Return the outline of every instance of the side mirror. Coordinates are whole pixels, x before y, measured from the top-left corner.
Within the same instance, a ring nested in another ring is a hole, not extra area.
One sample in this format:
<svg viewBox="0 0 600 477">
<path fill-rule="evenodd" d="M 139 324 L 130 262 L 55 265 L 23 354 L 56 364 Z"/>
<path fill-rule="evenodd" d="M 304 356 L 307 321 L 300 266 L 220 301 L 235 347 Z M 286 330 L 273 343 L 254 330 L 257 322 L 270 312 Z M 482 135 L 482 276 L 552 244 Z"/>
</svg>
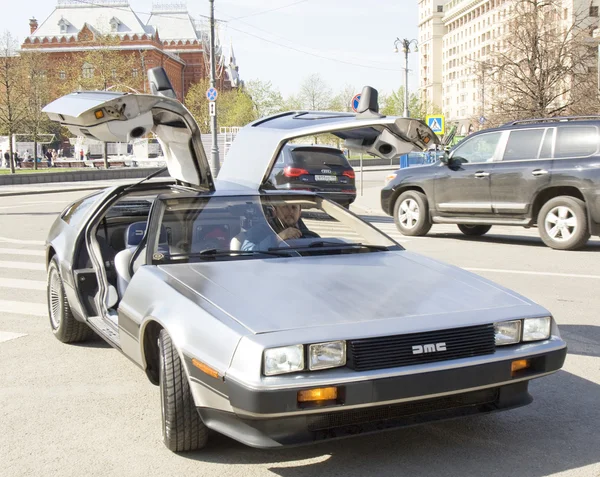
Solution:
<svg viewBox="0 0 600 477">
<path fill-rule="evenodd" d="M 445 164 L 448 165 L 451 161 L 450 157 L 447 151 L 444 151 L 443 155 L 440 157 L 440 161 Z"/>
</svg>

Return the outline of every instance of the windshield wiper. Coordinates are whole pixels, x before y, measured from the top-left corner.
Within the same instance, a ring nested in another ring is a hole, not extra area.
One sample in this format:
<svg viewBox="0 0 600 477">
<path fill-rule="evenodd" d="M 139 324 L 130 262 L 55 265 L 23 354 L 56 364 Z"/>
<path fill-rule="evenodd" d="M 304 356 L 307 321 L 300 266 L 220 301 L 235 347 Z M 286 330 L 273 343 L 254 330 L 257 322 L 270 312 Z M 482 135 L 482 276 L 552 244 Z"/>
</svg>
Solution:
<svg viewBox="0 0 600 477">
<path fill-rule="evenodd" d="M 385 246 L 375 245 L 371 245 L 360 243 L 344 243 L 329 241 L 315 241 L 306 246 L 294 247 L 285 248 L 284 250 L 301 250 L 313 248 L 318 247 L 356 247 L 367 248 L 371 250 L 384 251 L 388 251 L 389 248 Z M 269 251 L 274 250 L 282 250 L 279 248 L 269 248 Z"/>
<path fill-rule="evenodd" d="M 199 252 L 187 253 L 181 253 L 168 255 L 168 258 L 197 258 L 212 257 L 228 255 L 260 255 L 283 256 L 287 257 L 291 256 L 289 252 L 285 250 L 275 251 L 253 250 L 242 250 L 220 249 L 210 248 L 212 249 L 206 249 Z"/>
</svg>

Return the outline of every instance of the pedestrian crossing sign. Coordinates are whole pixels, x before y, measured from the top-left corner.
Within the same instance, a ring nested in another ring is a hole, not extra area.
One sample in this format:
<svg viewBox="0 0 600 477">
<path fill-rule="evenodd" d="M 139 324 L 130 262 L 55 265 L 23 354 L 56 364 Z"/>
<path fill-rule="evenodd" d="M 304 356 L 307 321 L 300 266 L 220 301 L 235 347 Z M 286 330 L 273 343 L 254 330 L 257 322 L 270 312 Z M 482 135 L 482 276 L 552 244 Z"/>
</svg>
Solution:
<svg viewBox="0 0 600 477">
<path fill-rule="evenodd" d="M 445 135 L 445 120 L 443 115 L 431 115 L 426 117 L 426 121 L 428 126 L 433 132 L 439 135 Z"/>
</svg>

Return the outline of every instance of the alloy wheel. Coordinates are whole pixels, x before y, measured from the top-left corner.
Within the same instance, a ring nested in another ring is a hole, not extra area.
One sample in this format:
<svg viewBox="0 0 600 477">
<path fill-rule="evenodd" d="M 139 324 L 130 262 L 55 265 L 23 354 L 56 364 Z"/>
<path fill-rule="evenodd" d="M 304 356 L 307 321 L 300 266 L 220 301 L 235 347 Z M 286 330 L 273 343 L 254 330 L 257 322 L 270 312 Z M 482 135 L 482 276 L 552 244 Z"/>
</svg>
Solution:
<svg viewBox="0 0 600 477">
<path fill-rule="evenodd" d="M 61 319 L 63 311 L 64 302 L 63 297 L 60 277 L 57 270 L 53 268 L 50 273 L 49 287 L 48 294 L 49 292 L 50 312 L 50 318 L 53 329 L 58 329 L 61 323 Z"/>
<path fill-rule="evenodd" d="M 559 242 L 563 242 L 569 240 L 576 232 L 578 225 L 577 217 L 573 211 L 568 207 L 561 205 L 550 210 L 546 216 L 545 221 L 545 229 L 550 238 Z"/>
<path fill-rule="evenodd" d="M 399 220 L 402 226 L 408 229 L 414 228 L 417 224 L 419 220 L 419 207 L 417 202 L 413 198 L 408 198 L 401 203 L 400 208 Z"/>
</svg>

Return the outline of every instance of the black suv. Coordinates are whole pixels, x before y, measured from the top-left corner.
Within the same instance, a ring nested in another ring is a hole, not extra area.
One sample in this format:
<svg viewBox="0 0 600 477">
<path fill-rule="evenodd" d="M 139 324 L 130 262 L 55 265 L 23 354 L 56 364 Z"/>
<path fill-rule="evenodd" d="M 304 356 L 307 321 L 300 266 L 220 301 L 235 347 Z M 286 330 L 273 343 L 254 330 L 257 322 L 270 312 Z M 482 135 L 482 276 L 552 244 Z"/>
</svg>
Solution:
<svg viewBox="0 0 600 477">
<path fill-rule="evenodd" d="M 285 144 L 269 176 L 268 184 L 273 188 L 288 190 L 306 190 L 315 192 L 340 204 L 347 207 L 356 199 L 355 174 L 354 170 L 341 150 L 327 146 L 292 144 Z"/>
<path fill-rule="evenodd" d="M 591 235 L 600 235 L 600 116 L 541 119 L 513 122 L 498 128 L 480 131 L 469 136 L 454 147 L 451 152 L 431 165 L 401 169 L 388 178 L 388 182 L 381 192 L 382 209 L 394 218 L 397 228 L 405 235 L 425 235 L 433 224 L 458 224 L 459 229 L 466 235 L 484 235 L 494 225 L 537 226 L 543 242 L 552 248 L 564 250 L 578 249 L 585 245 Z"/>
</svg>

